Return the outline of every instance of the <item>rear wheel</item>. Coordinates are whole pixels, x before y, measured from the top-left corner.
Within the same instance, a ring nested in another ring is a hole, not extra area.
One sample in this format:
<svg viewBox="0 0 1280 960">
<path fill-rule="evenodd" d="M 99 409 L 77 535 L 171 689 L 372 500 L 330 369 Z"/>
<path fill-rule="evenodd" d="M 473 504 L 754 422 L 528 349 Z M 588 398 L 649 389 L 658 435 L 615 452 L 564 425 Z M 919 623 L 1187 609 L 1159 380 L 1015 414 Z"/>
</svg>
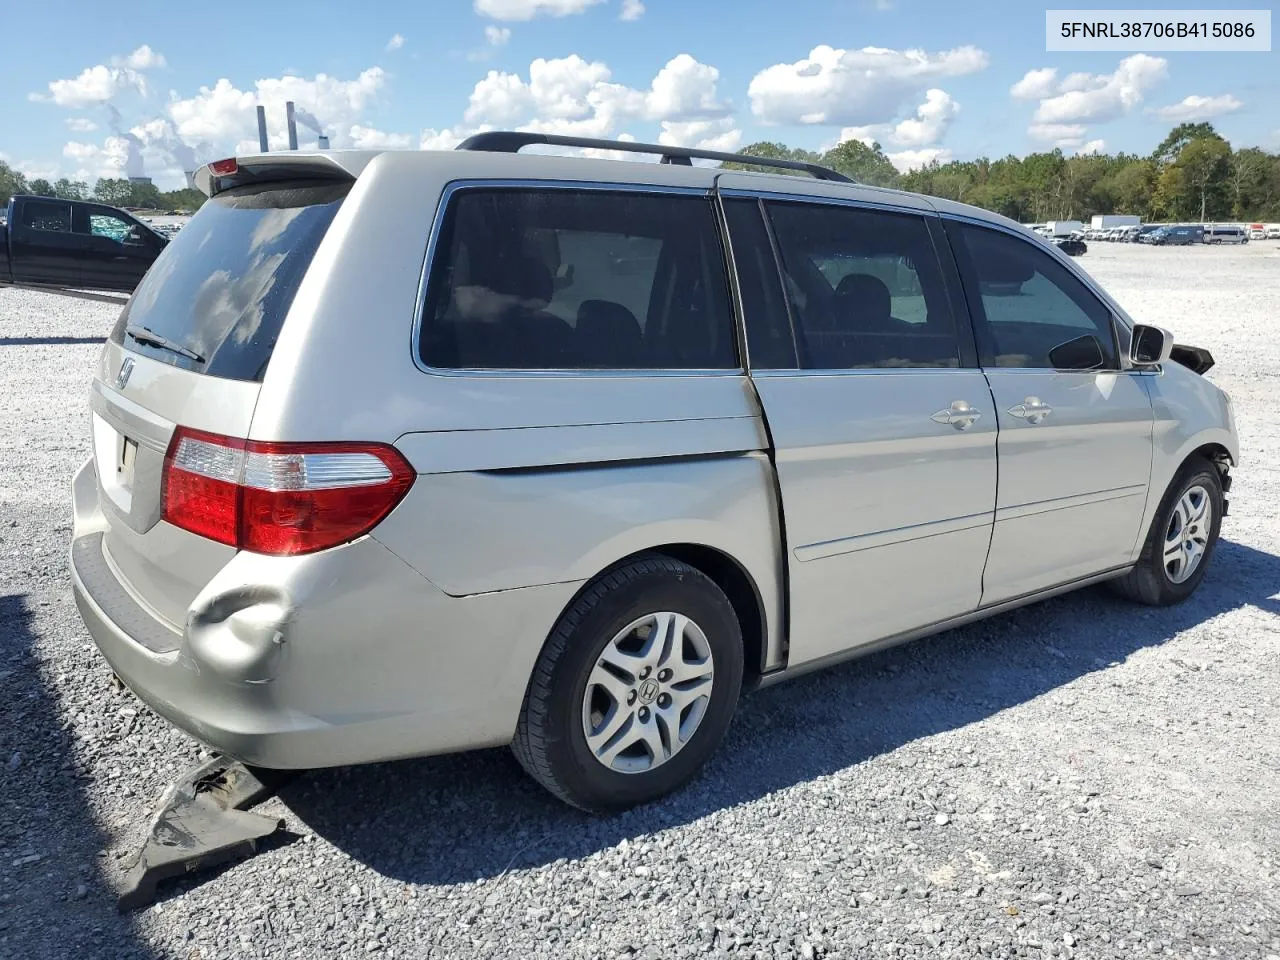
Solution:
<svg viewBox="0 0 1280 960">
<path fill-rule="evenodd" d="M 1163 606 L 1179 603 L 1191 595 L 1203 578 L 1218 538 L 1223 509 L 1223 494 L 1220 474 L 1213 464 L 1198 458 L 1184 465 L 1165 494 L 1153 522 L 1137 564 L 1129 574 L 1112 582 L 1116 591 L 1127 598 L 1150 605 Z"/>
<path fill-rule="evenodd" d="M 512 748 L 527 773 L 562 800 L 590 812 L 619 809 L 652 800 L 681 786 L 696 774 L 724 736 L 736 706 L 743 672 L 741 630 L 731 604 L 716 584 L 694 567 L 657 555 L 636 559 L 605 574 L 583 592 L 557 623 L 533 671 Z"/>
</svg>

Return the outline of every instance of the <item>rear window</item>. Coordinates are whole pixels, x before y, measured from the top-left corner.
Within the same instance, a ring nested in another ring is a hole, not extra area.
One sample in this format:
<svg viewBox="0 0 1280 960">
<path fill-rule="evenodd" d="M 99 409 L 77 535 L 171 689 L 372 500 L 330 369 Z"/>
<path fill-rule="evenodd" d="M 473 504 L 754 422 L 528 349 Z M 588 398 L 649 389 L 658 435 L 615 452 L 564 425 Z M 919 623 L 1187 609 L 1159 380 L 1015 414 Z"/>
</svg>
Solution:
<svg viewBox="0 0 1280 960">
<path fill-rule="evenodd" d="M 423 318 L 421 360 L 435 368 L 502 369 L 722 369 L 737 367 L 737 352 L 723 256 L 710 200 L 705 197 L 570 189 L 478 188 L 457 191 L 449 204 L 436 247 Z"/>
<path fill-rule="evenodd" d="M 270 183 L 234 189 L 211 198 L 167 246 L 140 283 L 112 333 L 112 340 L 155 359 L 216 377 L 261 382 L 281 328 L 299 284 L 351 184 Z M 142 329 L 169 342 L 168 346 L 139 341 L 129 330 L 146 337 Z"/>
</svg>

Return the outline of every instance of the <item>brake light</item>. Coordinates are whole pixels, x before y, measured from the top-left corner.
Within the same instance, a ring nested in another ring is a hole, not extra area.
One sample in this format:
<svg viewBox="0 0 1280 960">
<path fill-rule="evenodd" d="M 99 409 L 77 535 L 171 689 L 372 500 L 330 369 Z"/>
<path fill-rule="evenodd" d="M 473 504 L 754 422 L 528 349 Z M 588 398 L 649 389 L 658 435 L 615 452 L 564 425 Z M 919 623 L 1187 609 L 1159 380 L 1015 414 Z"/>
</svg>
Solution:
<svg viewBox="0 0 1280 960">
<path fill-rule="evenodd" d="M 173 525 L 239 549 L 271 555 L 296 555 L 326 549 L 362 536 L 379 523 L 401 500 L 416 477 L 412 468 L 395 448 L 377 443 L 280 443 L 242 440 L 180 427 L 176 430 L 165 458 L 163 478 L 163 518 Z"/>
<path fill-rule="evenodd" d="M 238 163 L 235 157 L 210 162 L 209 166 L 211 173 L 217 176 L 225 176 L 237 174 L 238 169 Z"/>
</svg>

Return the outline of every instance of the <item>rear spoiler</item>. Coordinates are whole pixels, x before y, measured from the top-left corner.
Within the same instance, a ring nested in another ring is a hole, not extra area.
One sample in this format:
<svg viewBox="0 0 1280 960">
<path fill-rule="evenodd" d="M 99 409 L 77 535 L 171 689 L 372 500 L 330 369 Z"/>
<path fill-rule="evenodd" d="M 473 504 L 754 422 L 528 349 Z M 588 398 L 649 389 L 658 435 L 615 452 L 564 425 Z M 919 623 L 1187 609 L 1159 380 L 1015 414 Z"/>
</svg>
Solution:
<svg viewBox="0 0 1280 960">
<path fill-rule="evenodd" d="M 206 164 L 196 171 L 193 178 L 196 187 L 209 198 L 232 187 L 276 181 L 297 180 L 328 180 L 336 182 L 354 181 L 359 173 L 376 152 L 365 154 L 336 154 L 327 150 L 311 153 L 297 152 L 256 155 L 223 159 Z"/>
</svg>

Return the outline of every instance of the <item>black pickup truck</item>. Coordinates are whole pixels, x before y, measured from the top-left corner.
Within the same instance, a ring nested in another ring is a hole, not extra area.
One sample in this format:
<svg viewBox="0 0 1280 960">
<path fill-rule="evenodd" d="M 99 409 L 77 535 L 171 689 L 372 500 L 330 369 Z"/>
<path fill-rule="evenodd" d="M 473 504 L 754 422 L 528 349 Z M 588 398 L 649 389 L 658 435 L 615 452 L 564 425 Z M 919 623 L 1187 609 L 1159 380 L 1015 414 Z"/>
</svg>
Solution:
<svg viewBox="0 0 1280 960">
<path fill-rule="evenodd" d="M 0 283 L 79 289 L 131 292 L 167 243 L 167 239 L 124 211 L 98 203 L 31 196 L 14 196 L 8 201 L 6 226 L 0 226 Z"/>
</svg>

